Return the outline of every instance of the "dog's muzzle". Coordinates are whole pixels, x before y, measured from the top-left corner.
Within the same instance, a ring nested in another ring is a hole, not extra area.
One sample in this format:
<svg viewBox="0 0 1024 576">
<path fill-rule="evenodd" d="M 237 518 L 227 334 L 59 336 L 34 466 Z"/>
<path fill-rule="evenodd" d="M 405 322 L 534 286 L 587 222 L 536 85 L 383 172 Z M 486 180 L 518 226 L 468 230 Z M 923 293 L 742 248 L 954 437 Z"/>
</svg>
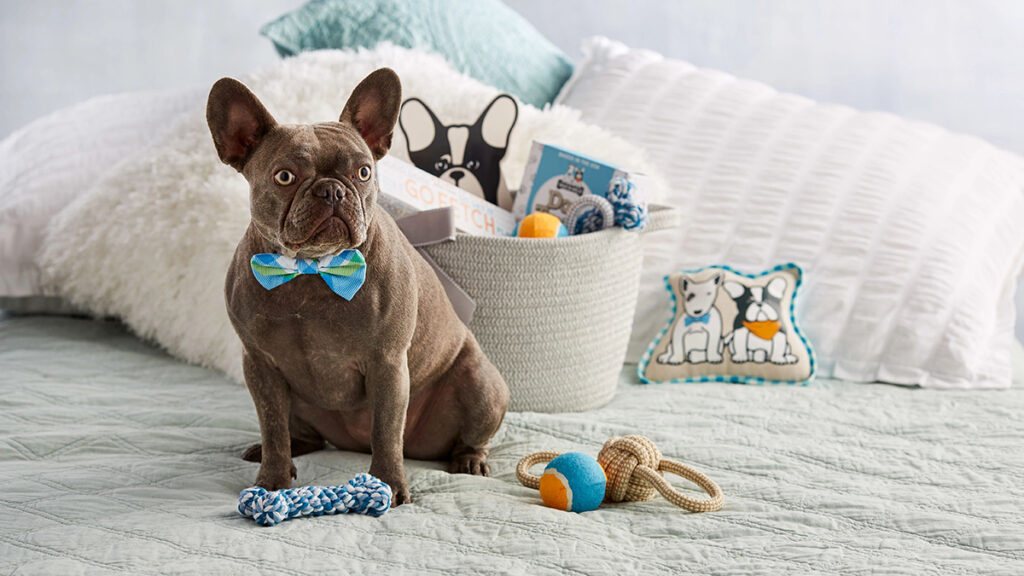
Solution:
<svg viewBox="0 0 1024 576">
<path fill-rule="evenodd" d="M 311 191 L 312 195 L 323 200 L 329 204 L 340 204 L 344 199 L 347 192 L 341 182 L 331 179 L 323 179 L 315 184 Z"/>
</svg>

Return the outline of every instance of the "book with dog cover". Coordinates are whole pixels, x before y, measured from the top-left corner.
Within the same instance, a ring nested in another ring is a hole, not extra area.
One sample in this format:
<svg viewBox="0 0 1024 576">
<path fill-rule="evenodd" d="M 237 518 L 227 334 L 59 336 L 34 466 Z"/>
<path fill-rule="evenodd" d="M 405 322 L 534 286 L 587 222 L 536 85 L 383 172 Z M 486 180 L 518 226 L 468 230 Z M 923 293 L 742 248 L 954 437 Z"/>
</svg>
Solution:
<svg viewBox="0 0 1024 576">
<path fill-rule="evenodd" d="M 611 182 L 618 177 L 628 179 L 628 173 L 618 167 L 557 146 L 534 141 L 527 162 L 520 189 L 516 197 L 513 211 L 517 217 L 522 218 L 533 212 L 547 212 L 561 219 L 565 217 L 571 205 L 584 195 L 591 194 L 606 197 Z"/>
</svg>

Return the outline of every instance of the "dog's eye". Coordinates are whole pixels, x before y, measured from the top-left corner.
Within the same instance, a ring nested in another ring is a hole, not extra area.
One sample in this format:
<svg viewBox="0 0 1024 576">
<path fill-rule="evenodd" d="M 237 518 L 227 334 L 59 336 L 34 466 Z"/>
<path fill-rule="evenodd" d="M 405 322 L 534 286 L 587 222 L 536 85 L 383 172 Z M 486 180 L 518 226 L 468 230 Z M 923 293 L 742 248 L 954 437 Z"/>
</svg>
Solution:
<svg viewBox="0 0 1024 576">
<path fill-rule="evenodd" d="M 470 170 L 474 170 L 474 171 L 478 169 L 481 163 L 477 160 L 472 160 L 466 163 L 466 168 Z"/>
<path fill-rule="evenodd" d="M 358 171 L 357 176 L 360 181 L 365 182 L 369 179 L 372 174 L 372 170 L 369 165 L 362 165 Z"/>
<path fill-rule="evenodd" d="M 443 172 L 447 169 L 449 165 L 447 161 L 442 159 L 434 163 L 434 167 L 437 172 Z"/>
<path fill-rule="evenodd" d="M 295 175 L 291 172 L 287 170 L 279 170 L 274 176 L 274 181 L 278 184 L 282 186 L 288 186 L 292 184 L 296 179 Z"/>
</svg>

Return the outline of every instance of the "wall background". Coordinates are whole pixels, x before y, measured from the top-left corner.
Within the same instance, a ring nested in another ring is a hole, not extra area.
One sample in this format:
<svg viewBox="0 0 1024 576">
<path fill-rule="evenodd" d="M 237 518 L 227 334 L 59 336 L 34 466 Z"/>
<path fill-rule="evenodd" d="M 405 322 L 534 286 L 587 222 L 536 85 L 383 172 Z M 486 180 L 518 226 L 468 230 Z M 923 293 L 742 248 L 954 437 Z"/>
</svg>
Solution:
<svg viewBox="0 0 1024 576">
<path fill-rule="evenodd" d="M 760 80 L 783 90 L 866 109 L 885 110 L 974 134 L 1024 154 L 1024 2 L 1015 0 L 735 0 L 505 0 L 575 59 L 580 39 L 595 33 L 705 66 Z M 96 95 L 123 91 L 208 85 L 221 76 L 240 74 L 276 60 L 275 51 L 257 32 L 262 24 L 303 3 L 297 0 L 0 0 L 0 137 L 50 111 Z M 1024 288 L 1018 291 L 1018 337 L 1024 339 Z"/>
</svg>

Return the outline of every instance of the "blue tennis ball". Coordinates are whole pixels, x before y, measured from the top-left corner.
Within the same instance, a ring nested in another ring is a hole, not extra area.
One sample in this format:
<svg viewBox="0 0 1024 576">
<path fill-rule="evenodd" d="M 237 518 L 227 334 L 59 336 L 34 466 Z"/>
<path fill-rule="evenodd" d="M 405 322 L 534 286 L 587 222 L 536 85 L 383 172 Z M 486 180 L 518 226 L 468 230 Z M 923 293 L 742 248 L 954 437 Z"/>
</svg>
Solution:
<svg viewBox="0 0 1024 576">
<path fill-rule="evenodd" d="M 594 458 L 586 454 L 578 452 L 569 452 L 556 457 L 547 465 L 541 478 L 540 493 L 545 506 L 573 512 L 583 512 L 596 509 L 604 499 L 607 479 L 604 470 Z"/>
</svg>

